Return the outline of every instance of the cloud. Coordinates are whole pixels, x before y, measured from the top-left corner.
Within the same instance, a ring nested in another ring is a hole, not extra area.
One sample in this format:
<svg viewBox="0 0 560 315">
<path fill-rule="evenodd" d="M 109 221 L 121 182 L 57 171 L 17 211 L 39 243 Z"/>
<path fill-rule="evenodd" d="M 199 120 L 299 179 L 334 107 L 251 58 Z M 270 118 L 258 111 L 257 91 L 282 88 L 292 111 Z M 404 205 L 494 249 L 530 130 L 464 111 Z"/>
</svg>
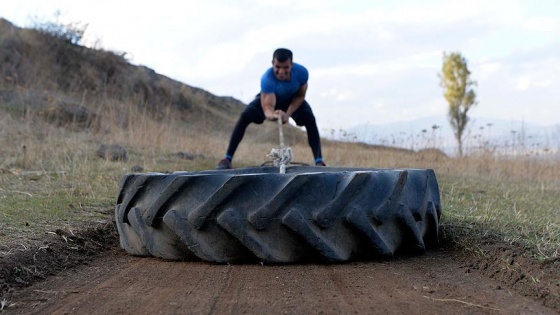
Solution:
<svg viewBox="0 0 560 315">
<path fill-rule="evenodd" d="M 517 83 L 515 87 L 517 89 L 523 91 L 523 90 L 527 90 L 531 85 L 531 79 L 525 76 L 521 76 L 523 77 L 518 78 Z"/>
<path fill-rule="evenodd" d="M 550 17 L 546 17 L 538 16 L 540 17 L 535 17 L 527 19 L 523 24 L 524 28 L 528 30 L 533 32 L 546 33 L 556 33 L 560 31 L 560 22 L 558 19 Z"/>
<path fill-rule="evenodd" d="M 202 0 L 142 2 L 122 1 L 39 1 L 22 0 L 3 4 L 3 14 L 43 13 L 49 18 L 57 8 L 68 21 L 81 21 L 89 24 L 88 33 L 101 39 L 103 47 L 130 53 L 134 63 L 145 65 L 160 73 L 219 95 L 231 95 L 248 103 L 258 91 L 260 77 L 270 64 L 272 50 L 281 46 L 293 49 L 296 62 L 303 63 L 310 71 L 308 98 L 321 125 L 346 126 L 367 121 L 371 123 L 397 121 L 439 114 L 445 116 L 447 107 L 437 75 L 441 68 L 443 51 L 459 51 L 468 59 L 473 79 L 478 82 L 477 91 L 480 102 L 472 114 L 495 117 L 509 115 L 538 121 L 557 122 L 560 118 L 555 114 L 560 86 L 560 61 L 557 53 L 560 49 L 560 6 L 555 1 L 535 3 L 529 0 L 415 1 L 361 1 L 313 0 L 309 1 L 243 0 L 228 1 Z M 527 109 L 536 104 L 540 107 L 538 111 Z"/>
<path fill-rule="evenodd" d="M 503 64 L 499 62 L 488 61 L 488 62 L 483 61 L 479 63 L 477 68 L 476 68 L 472 70 L 477 70 L 473 73 L 476 73 L 476 77 L 480 80 L 486 81 L 490 78 L 503 67 Z"/>
</svg>

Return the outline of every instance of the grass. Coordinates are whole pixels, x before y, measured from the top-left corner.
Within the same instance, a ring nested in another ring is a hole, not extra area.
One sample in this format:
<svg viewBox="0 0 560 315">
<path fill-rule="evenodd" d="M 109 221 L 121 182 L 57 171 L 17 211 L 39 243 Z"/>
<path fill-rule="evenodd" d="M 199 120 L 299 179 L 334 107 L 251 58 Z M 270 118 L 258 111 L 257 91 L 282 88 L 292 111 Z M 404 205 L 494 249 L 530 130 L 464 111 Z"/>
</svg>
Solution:
<svg viewBox="0 0 560 315">
<path fill-rule="evenodd" d="M 13 173 L 1 174 L 0 179 L 0 231 L 0 243 L 5 245 L 12 244 L 19 246 L 29 246 L 33 241 L 40 240 L 48 233 L 59 229 L 72 231 L 87 225 L 106 222 L 107 216 L 107 209 L 111 209 L 111 195 L 116 187 L 114 178 L 93 173 L 88 174 L 73 173 L 69 170 L 63 175 L 39 171 L 35 172 L 17 171 Z"/>
<path fill-rule="evenodd" d="M 525 247 L 535 258 L 544 259 L 560 256 L 560 210 L 557 202 L 560 191 L 560 182 L 553 180 L 536 180 L 514 179 L 502 180 L 490 177 L 486 178 L 460 177 L 452 175 L 439 176 L 439 181 L 444 209 L 444 224 L 462 227 L 471 231 L 475 236 L 494 235 L 509 243 L 516 243 Z"/>
<path fill-rule="evenodd" d="M 5 309 L 11 308 L 11 307 L 15 306 L 15 303 L 12 303 L 6 299 L 2 299 L 1 301 L 0 299 L 0 312 L 1 312 Z"/>
<path fill-rule="evenodd" d="M 100 131 L 71 131 L 61 127 L 55 127 L 28 113 L 3 112 L 1 116 L 0 142 L 2 162 L 0 176 L 0 243 L 16 246 L 28 244 L 57 229 L 70 230 L 105 221 L 114 205 L 120 177 L 136 165 L 150 172 L 164 172 L 211 169 L 222 155 L 229 138 L 229 131 L 215 132 L 204 128 L 204 121 L 197 125 L 187 124 L 176 118 L 178 114 L 168 109 L 163 120 L 158 120 L 142 112 L 134 111 L 132 104 L 125 105 L 125 117 L 130 123 L 122 125 L 114 122 L 115 112 L 107 109 Z M 461 227 L 473 237 L 491 234 L 505 241 L 522 244 L 530 254 L 540 259 L 559 257 L 560 231 L 560 210 L 556 200 L 560 192 L 560 167 L 557 161 L 541 161 L 522 157 L 510 159 L 480 155 L 461 159 L 421 155 L 406 151 L 387 149 L 374 149 L 364 144 L 323 141 L 324 155 L 330 166 L 389 168 L 430 168 L 435 170 L 440 185 L 443 209 L 442 225 Z M 234 161 L 238 167 L 261 164 L 272 147 L 276 146 L 274 134 L 276 130 L 272 123 L 265 127 L 251 125 Z M 125 162 L 109 162 L 96 157 L 95 152 L 101 143 L 119 143 L 128 148 L 130 159 Z M 303 132 L 290 138 L 289 143 L 294 150 L 295 160 L 309 163 L 313 160 Z M 174 153 L 182 151 L 196 154 L 195 160 L 183 160 Z"/>
</svg>

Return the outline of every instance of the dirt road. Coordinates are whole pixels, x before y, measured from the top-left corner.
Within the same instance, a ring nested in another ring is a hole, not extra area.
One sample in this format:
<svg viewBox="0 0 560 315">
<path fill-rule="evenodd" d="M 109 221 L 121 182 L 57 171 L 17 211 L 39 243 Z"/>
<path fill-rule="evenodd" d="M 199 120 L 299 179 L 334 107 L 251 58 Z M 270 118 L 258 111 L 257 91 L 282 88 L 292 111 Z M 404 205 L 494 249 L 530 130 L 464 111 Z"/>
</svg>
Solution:
<svg viewBox="0 0 560 315">
<path fill-rule="evenodd" d="M 172 262 L 151 258 L 137 258 L 129 256 L 120 251 L 112 251 L 86 265 L 70 270 L 20 291 L 11 296 L 9 303 L 16 303 L 7 312 L 19 314 L 354 314 L 435 314 L 556 314 L 557 312 L 501 286 L 465 265 L 465 255 L 455 250 L 442 250 L 417 257 L 407 257 L 389 261 L 356 262 L 347 264 L 319 265 L 215 265 L 197 262 Z"/>
</svg>

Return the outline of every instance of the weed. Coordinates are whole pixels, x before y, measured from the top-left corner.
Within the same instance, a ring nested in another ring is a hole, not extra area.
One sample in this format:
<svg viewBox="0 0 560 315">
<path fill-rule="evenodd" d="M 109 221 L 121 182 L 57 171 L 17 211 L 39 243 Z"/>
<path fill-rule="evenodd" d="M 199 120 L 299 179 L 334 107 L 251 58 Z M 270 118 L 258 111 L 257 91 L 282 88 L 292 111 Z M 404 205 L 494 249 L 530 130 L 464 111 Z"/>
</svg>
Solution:
<svg viewBox="0 0 560 315">
<path fill-rule="evenodd" d="M 4 310 L 5 309 L 13 307 L 17 304 L 10 302 L 6 299 L 2 299 L 1 301 L 0 299 L 0 312 L 3 312 Z"/>
</svg>

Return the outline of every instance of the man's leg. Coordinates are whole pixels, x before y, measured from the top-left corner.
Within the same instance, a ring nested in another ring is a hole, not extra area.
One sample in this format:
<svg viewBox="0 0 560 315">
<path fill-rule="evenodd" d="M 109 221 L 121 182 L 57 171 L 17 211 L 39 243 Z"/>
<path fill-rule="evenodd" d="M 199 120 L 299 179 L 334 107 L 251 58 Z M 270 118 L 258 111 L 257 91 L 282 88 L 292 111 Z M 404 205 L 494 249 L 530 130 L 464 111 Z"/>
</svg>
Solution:
<svg viewBox="0 0 560 315">
<path fill-rule="evenodd" d="M 305 126 L 307 133 L 308 139 L 308 143 L 311 149 L 317 165 L 321 164 L 324 165 L 321 149 L 320 137 L 318 129 L 314 115 L 311 108 L 305 100 L 304 103 L 292 115 L 292 117 L 298 126 Z"/>
<path fill-rule="evenodd" d="M 260 98 L 256 98 L 250 103 L 249 103 L 240 116 L 233 130 L 228 147 L 225 158 L 231 162 L 236 151 L 238 147 L 244 136 L 245 132 L 247 128 L 250 123 L 255 123 L 259 124 L 263 122 L 265 118 L 264 114 L 261 107 Z"/>
</svg>

